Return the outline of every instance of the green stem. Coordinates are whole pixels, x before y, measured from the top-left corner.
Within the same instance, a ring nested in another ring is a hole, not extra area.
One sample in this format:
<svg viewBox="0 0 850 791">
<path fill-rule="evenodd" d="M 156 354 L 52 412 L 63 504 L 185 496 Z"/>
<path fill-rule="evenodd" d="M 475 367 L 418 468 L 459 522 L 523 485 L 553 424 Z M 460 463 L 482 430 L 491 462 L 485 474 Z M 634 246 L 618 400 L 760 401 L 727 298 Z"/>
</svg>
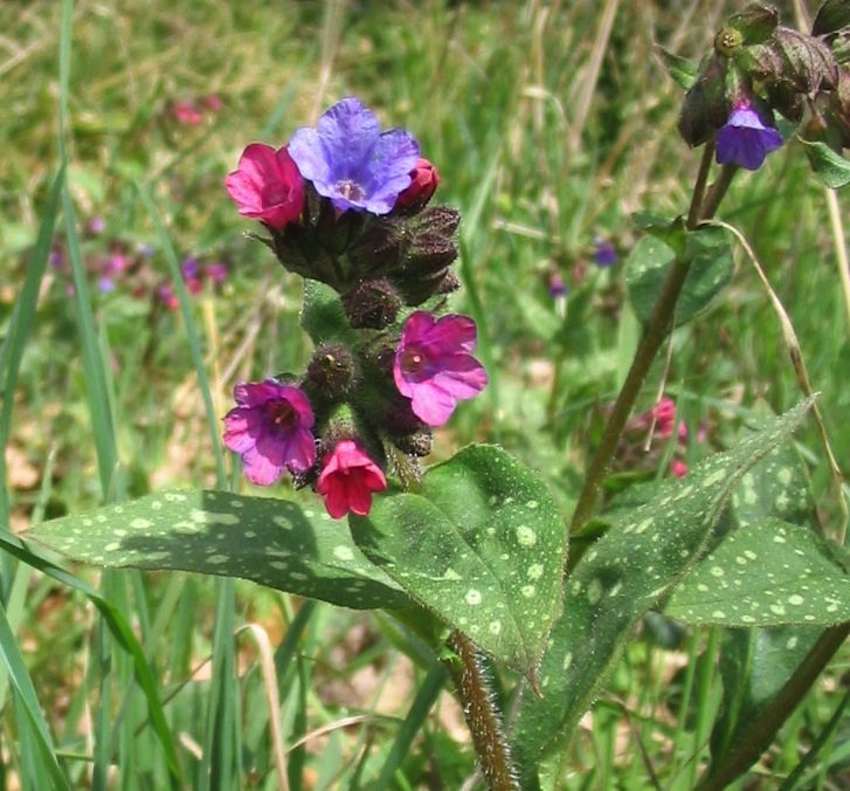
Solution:
<svg viewBox="0 0 850 791">
<path fill-rule="evenodd" d="M 779 729 L 811 688 L 850 632 L 850 624 L 841 624 L 827 629 L 780 691 L 763 711 L 760 717 L 749 724 L 736 749 L 727 756 L 724 761 L 700 781 L 696 791 L 721 791 L 749 768 L 770 745 Z"/>
<path fill-rule="evenodd" d="M 454 631 L 449 639 L 449 645 L 458 657 L 447 661 L 452 674 L 478 758 L 481 771 L 491 791 L 518 791 L 519 787 L 507 740 L 504 735 L 500 716 L 487 680 L 479 652 L 471 641 L 458 631 Z"/>
<path fill-rule="evenodd" d="M 615 452 L 624 428 L 650 369 L 672 325 L 676 306 L 685 283 L 690 266 L 690 260 L 677 257 L 673 262 L 663 285 L 661 294 L 654 307 L 624 383 L 607 422 L 600 444 L 590 463 L 583 488 L 578 500 L 570 528 L 571 532 L 577 532 L 592 516 L 600 486 Z M 735 166 L 724 166 L 717 180 L 703 199 L 703 195 L 714 149 L 713 143 L 706 143 L 691 203 L 687 228 L 692 231 L 703 220 L 713 217 L 730 184 L 736 170 Z"/>
</svg>

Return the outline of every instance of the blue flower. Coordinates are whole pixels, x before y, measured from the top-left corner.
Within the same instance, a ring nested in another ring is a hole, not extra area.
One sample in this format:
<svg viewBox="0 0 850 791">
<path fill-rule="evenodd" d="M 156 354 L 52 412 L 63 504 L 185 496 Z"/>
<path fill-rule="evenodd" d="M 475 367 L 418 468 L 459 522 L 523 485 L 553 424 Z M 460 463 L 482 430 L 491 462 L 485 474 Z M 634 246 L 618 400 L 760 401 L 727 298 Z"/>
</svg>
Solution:
<svg viewBox="0 0 850 791">
<path fill-rule="evenodd" d="M 600 238 L 595 238 L 594 243 L 595 247 L 593 257 L 597 266 L 601 268 L 607 268 L 617 263 L 618 257 L 616 250 L 610 241 Z"/>
<path fill-rule="evenodd" d="M 776 128 L 766 124 L 757 110 L 749 102 L 745 101 L 736 105 L 724 126 L 718 131 L 716 141 L 716 159 L 719 164 L 734 164 L 749 170 L 756 170 L 762 165 L 767 154 L 781 147 L 784 141 Z"/>
<path fill-rule="evenodd" d="M 290 140 L 288 149 L 302 176 L 312 182 L 318 194 L 331 199 L 337 210 L 365 210 L 378 215 L 388 214 L 393 208 L 397 198 L 411 183 L 411 174 L 419 160 L 419 144 L 410 133 L 401 129 L 392 129 L 382 132 L 377 117 L 355 97 L 348 97 L 335 104 L 319 118 L 316 128 L 299 128 Z"/>
</svg>

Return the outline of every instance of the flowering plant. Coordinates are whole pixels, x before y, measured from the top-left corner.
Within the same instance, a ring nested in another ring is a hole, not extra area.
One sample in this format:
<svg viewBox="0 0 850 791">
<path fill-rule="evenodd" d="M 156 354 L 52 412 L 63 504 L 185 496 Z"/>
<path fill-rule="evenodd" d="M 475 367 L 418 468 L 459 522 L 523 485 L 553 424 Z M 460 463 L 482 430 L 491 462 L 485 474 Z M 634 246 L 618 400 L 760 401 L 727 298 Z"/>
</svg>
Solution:
<svg viewBox="0 0 850 791">
<path fill-rule="evenodd" d="M 246 496 L 225 490 L 164 492 L 38 526 L 29 536 L 78 558 L 109 566 L 181 569 L 244 578 L 340 606 L 388 611 L 432 669 L 428 677 L 437 689 L 450 676 L 467 720 L 484 779 L 492 789 L 539 788 L 545 763 L 574 732 L 636 626 L 655 609 L 687 625 L 794 630 L 785 646 L 801 647 L 752 699 L 750 686 L 729 689 L 728 713 L 702 787 L 723 787 L 754 763 L 800 696 L 813 664 L 826 661 L 850 630 L 846 557 L 813 526 L 801 460 L 782 446 L 815 403 L 811 393 L 792 411 L 747 428 L 737 446 L 694 463 L 688 452 L 705 437 L 668 396 L 631 417 L 653 362 L 674 329 L 703 315 L 734 275 L 729 227 L 712 221 L 739 169 L 756 170 L 785 142 L 775 115 L 800 122 L 804 104 L 815 120 L 803 132 L 825 134 L 839 160 L 847 108 L 834 44 L 850 20 L 828 0 L 810 36 L 779 27 L 777 11 L 756 2 L 728 20 L 700 67 L 688 69 L 679 131 L 690 145 L 704 147 L 688 214 L 676 218 L 638 217 L 642 236 L 621 266 L 614 267 L 621 246 L 599 240 L 593 257 L 606 279 L 623 269 L 629 300 L 643 331 L 630 369 L 599 433 L 568 526 L 540 471 L 530 470 L 496 445 L 473 444 L 425 470 L 436 428 L 446 426 L 457 410 L 479 410 L 489 381 L 474 319 L 455 311 L 458 210 L 432 203 L 441 178 L 409 131 L 382 128 L 375 114 L 354 97 L 343 99 L 281 146 L 249 144 L 224 183 L 240 214 L 261 224 L 259 238 L 287 271 L 304 279 L 302 325 L 314 344 L 303 371 L 274 373 L 235 386 L 233 407 L 223 416 L 223 438 L 252 484 L 272 488 L 289 476 L 295 488 L 315 491 L 295 498 Z M 645 435 L 658 437 L 667 452 L 659 477 L 617 492 L 609 469 Z M 570 295 L 557 271 L 548 284 L 563 309 Z M 799 350 L 794 349 L 802 388 L 810 390 Z M 191 264 L 181 273 L 189 289 L 198 272 Z M 490 668 L 506 694 L 490 692 Z"/>
</svg>

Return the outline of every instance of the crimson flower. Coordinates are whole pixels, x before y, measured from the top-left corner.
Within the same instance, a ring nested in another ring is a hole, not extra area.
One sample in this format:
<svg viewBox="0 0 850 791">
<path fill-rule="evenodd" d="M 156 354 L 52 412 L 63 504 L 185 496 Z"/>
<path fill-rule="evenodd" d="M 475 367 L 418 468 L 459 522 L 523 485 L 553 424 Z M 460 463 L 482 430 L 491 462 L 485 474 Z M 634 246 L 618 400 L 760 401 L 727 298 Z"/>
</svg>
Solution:
<svg viewBox="0 0 850 791">
<path fill-rule="evenodd" d="M 350 512 L 362 516 L 367 515 L 371 509 L 372 493 L 385 490 L 387 483 L 384 473 L 355 440 L 348 439 L 337 442 L 332 451 L 324 458 L 322 470 L 317 481 L 316 491 L 324 497 L 326 509 L 331 517 L 338 519 Z"/>
</svg>

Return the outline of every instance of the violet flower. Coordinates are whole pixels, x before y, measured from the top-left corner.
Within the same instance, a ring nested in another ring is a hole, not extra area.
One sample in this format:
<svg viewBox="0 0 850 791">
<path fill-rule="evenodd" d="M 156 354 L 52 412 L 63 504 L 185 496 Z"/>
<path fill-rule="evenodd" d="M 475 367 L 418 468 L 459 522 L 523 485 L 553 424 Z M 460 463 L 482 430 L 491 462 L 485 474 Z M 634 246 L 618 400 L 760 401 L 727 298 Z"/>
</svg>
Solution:
<svg viewBox="0 0 850 791">
<path fill-rule="evenodd" d="M 338 519 L 350 512 L 363 516 L 367 515 L 371 509 L 372 493 L 386 489 L 387 483 L 384 473 L 360 446 L 356 441 L 348 439 L 337 442 L 332 451 L 323 459 L 323 468 L 316 485 L 316 491 L 324 497 L 326 509 L 331 517 Z"/>
<path fill-rule="evenodd" d="M 476 328 L 473 320 L 465 316 L 452 314 L 436 319 L 432 314 L 417 310 L 405 322 L 400 343 L 395 354 L 393 372 L 396 385 L 401 394 L 411 399 L 411 408 L 415 415 L 427 425 L 439 426 L 447 422 L 459 401 L 473 398 L 484 389 L 488 381 L 485 369 L 472 354 L 476 341 Z"/>
<path fill-rule="evenodd" d="M 607 268 L 617 263 L 618 257 L 616 250 L 611 242 L 604 239 L 598 238 L 594 241 L 595 247 L 593 258 L 597 266 L 601 268 Z"/>
<path fill-rule="evenodd" d="M 548 279 L 548 291 L 550 296 L 554 299 L 558 299 L 566 296 L 569 290 L 567 285 L 564 280 L 563 276 L 558 272 L 550 272 Z"/>
<path fill-rule="evenodd" d="M 749 101 L 745 100 L 735 105 L 725 125 L 716 134 L 716 159 L 719 164 L 733 164 L 752 171 L 756 170 L 762 165 L 767 154 L 781 147 L 783 140 L 777 129 L 765 122 L 758 110 Z"/>
<path fill-rule="evenodd" d="M 378 215 L 388 214 L 393 208 L 398 198 L 411 184 L 411 173 L 417 167 L 420 146 L 410 133 L 401 129 L 392 129 L 382 132 L 377 117 L 355 97 L 348 97 L 335 104 L 319 118 L 316 128 L 301 128 L 296 131 L 289 144 L 289 151 L 303 177 L 311 181 L 319 194 L 332 200 L 334 207 L 341 212 L 349 209 L 365 210 Z"/>
<path fill-rule="evenodd" d="M 304 472 L 314 464 L 316 458 L 315 441 L 311 430 L 315 422 L 313 410 L 307 397 L 299 388 L 280 384 L 271 378 L 262 382 L 238 384 L 233 390 L 237 405 L 225 417 L 224 445 L 241 456 L 246 476 L 255 485 L 268 486 L 279 480 L 287 469 L 294 472 Z"/>
<path fill-rule="evenodd" d="M 214 262 L 206 265 L 204 272 L 205 276 L 209 278 L 214 284 L 219 285 L 226 281 L 229 271 L 227 264 L 223 262 Z"/>
</svg>

